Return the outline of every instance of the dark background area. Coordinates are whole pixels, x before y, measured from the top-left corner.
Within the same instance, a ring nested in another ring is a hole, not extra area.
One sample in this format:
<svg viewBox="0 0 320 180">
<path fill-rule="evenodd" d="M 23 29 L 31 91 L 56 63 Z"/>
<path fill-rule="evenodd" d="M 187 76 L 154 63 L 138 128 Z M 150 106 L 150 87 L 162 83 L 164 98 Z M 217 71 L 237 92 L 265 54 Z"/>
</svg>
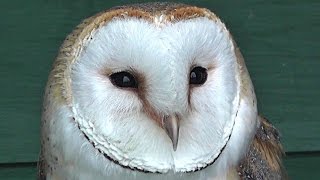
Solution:
<svg viewBox="0 0 320 180">
<path fill-rule="evenodd" d="M 210 0 L 188 1 L 181 1 L 182 2 L 208 8 L 217 14 L 225 23 L 233 35 L 242 52 L 254 84 L 258 100 L 259 112 L 269 119 L 280 130 L 284 147 L 287 154 L 284 163 L 291 179 L 319 179 L 320 175 L 319 167 L 320 159 L 320 117 L 319 113 L 320 91 L 320 0 L 244 0 L 240 1 L 228 0 Z M 135 2 L 147 2 L 124 0 L 120 1 L 94 0 L 35 0 L 31 1 L 12 0 L 0 2 L 0 56 L 0 84 L 0 179 L 36 179 L 36 163 L 39 151 L 39 126 L 40 122 L 42 98 L 48 74 L 59 47 L 68 33 L 85 18 L 113 6 Z"/>
</svg>

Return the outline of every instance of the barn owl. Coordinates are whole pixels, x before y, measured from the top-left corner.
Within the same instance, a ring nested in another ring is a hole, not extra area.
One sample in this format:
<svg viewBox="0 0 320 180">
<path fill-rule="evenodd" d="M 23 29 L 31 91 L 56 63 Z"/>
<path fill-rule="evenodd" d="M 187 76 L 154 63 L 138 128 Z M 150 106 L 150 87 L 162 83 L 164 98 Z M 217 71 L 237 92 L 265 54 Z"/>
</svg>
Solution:
<svg viewBox="0 0 320 180">
<path fill-rule="evenodd" d="M 157 179 L 175 180 L 252 179 L 283 179 L 284 175 L 281 163 L 282 150 L 276 129 L 266 120 L 258 115 L 256 99 L 253 86 L 240 51 L 228 30 L 218 17 L 207 9 L 182 4 L 168 3 L 149 3 L 116 7 L 84 20 L 66 39 L 61 47 L 50 74 L 45 93 L 41 127 L 41 151 L 39 163 L 39 178 L 51 180 L 75 180 L 132 179 L 142 180 Z"/>
</svg>

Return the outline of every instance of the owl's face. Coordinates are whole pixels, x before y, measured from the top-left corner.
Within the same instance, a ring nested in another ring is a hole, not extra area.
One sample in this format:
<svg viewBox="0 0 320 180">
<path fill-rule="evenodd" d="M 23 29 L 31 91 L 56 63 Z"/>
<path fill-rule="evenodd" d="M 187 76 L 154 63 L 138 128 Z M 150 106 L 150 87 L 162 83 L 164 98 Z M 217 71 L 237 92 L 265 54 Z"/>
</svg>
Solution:
<svg viewBox="0 0 320 180">
<path fill-rule="evenodd" d="M 222 151 L 231 151 L 238 147 L 242 149 L 241 140 L 239 145 L 232 146 L 232 133 L 239 134 L 243 133 L 243 126 L 239 127 L 235 126 L 241 99 L 241 72 L 233 40 L 222 22 L 211 14 L 215 19 L 200 16 L 182 19 L 178 21 L 170 20 L 163 15 L 149 19 L 132 16 L 116 16 L 94 28 L 84 39 L 70 68 L 71 107 L 75 121 L 83 135 L 82 141 L 89 141 L 94 147 L 97 152 L 103 154 L 108 158 L 123 166 L 139 170 L 162 173 L 171 170 L 178 172 L 192 171 L 207 167 L 221 157 Z M 251 138 L 250 134 L 242 138 Z"/>
</svg>

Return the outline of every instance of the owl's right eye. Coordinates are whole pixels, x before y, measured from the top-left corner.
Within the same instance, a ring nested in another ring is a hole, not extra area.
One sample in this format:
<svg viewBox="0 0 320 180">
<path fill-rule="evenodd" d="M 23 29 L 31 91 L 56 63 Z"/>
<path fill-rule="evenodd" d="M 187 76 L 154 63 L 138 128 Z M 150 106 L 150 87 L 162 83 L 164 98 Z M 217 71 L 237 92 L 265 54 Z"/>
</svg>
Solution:
<svg viewBox="0 0 320 180">
<path fill-rule="evenodd" d="M 120 72 L 114 73 L 110 75 L 110 79 L 113 85 L 118 86 L 116 87 L 127 88 L 137 88 L 138 86 L 137 82 L 134 76 L 128 72 L 124 71 Z"/>
</svg>

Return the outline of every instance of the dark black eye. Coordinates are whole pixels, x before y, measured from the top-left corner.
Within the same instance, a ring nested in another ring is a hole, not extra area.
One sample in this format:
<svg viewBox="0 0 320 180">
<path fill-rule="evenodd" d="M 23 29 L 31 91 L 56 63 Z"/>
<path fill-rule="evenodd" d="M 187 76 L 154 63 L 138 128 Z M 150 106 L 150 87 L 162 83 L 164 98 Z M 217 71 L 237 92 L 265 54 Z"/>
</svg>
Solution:
<svg viewBox="0 0 320 180">
<path fill-rule="evenodd" d="M 205 68 L 198 66 L 192 69 L 190 73 L 190 77 L 189 84 L 192 84 L 201 85 L 205 83 L 207 79 L 207 70 Z"/>
<path fill-rule="evenodd" d="M 128 72 L 122 71 L 123 72 L 114 73 L 110 75 L 110 77 L 112 84 L 118 87 L 127 88 L 137 88 L 137 81 L 136 81 L 134 76 Z"/>
</svg>

